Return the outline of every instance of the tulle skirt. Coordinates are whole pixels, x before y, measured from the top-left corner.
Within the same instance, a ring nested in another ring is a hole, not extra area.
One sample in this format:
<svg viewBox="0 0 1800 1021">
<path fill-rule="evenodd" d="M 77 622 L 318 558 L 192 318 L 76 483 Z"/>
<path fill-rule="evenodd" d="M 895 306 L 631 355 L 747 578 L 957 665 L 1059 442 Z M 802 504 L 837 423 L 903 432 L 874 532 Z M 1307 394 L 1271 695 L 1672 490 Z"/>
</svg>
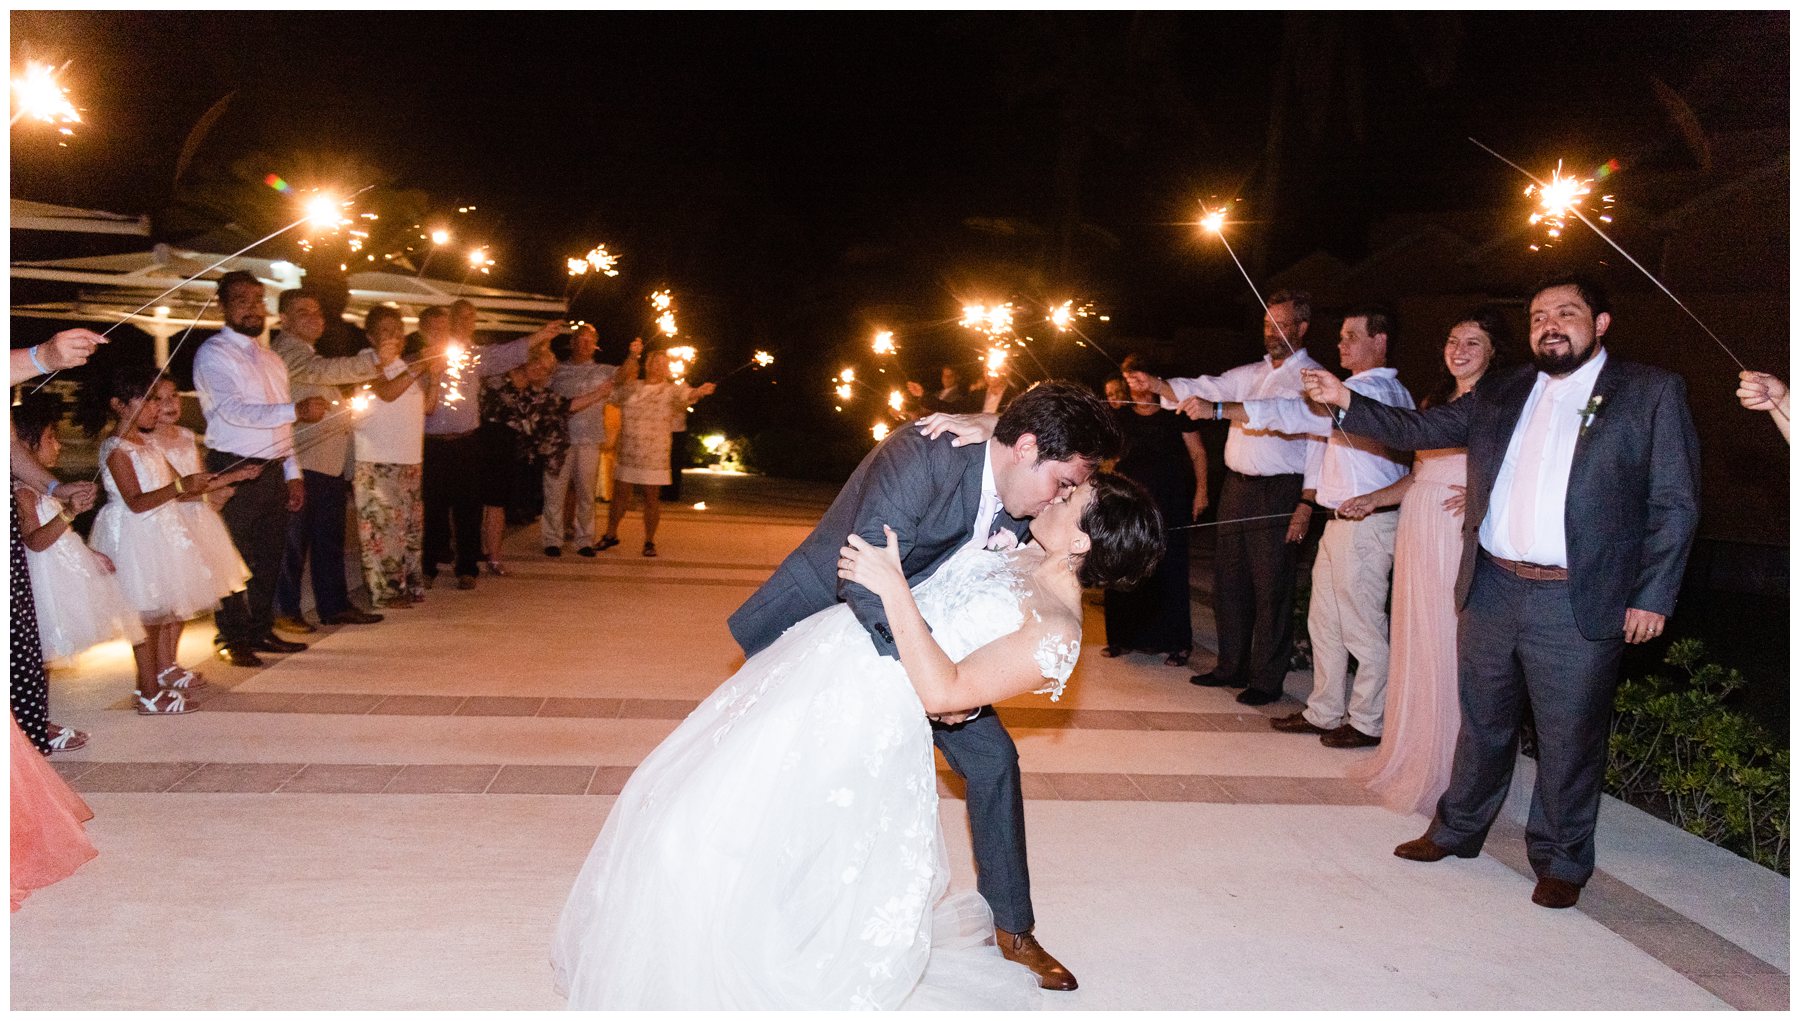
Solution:
<svg viewBox="0 0 1800 1021">
<path fill-rule="evenodd" d="M 948 871 L 939 819 L 931 735 L 922 707 L 897 662 L 878 655 L 848 607 L 838 606 L 806 619 L 748 662 L 646 758 L 617 800 L 564 908 L 552 951 L 557 985 L 576 1009 L 689 1009 L 1022 1008 L 1040 997 L 1033 974 L 1000 956 L 987 904 L 974 892 L 944 898 Z"/>
<path fill-rule="evenodd" d="M 145 634 L 137 611 L 126 601 L 116 576 L 107 571 L 97 556 L 72 533 L 66 533 L 43 552 L 26 550 L 44 660 L 55 661 L 70 658 L 93 646 L 119 637 L 134 645 L 144 640 Z"/>
<path fill-rule="evenodd" d="M 117 569 L 116 578 L 126 601 L 149 624 L 187 620 L 216 608 L 221 597 L 244 587 L 241 580 L 215 576 L 177 507 L 167 503 L 146 513 L 133 513 L 118 500 L 100 508 L 90 540 L 92 547 L 112 559 Z"/>
<path fill-rule="evenodd" d="M 209 503 L 176 503 L 194 543 L 198 554 L 214 578 L 219 598 L 245 588 L 250 577 L 250 571 L 238 551 L 220 514 Z"/>
<path fill-rule="evenodd" d="M 9 721 L 11 736 L 11 911 L 17 911 L 28 894 L 66 878 L 98 854 L 85 835 L 83 824 L 93 818 L 93 813 L 53 769 L 14 722 Z"/>
</svg>

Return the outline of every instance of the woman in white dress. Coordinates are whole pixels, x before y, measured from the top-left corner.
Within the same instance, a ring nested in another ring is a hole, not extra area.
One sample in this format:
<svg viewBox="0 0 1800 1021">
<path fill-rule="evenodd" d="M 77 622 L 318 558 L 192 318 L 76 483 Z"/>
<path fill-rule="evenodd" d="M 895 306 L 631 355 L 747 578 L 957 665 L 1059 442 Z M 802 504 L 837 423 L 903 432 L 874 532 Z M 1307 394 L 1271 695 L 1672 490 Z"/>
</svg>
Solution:
<svg viewBox="0 0 1800 1021">
<path fill-rule="evenodd" d="M 901 659 L 882 657 L 844 603 L 806 618 L 749 661 L 646 758 L 617 800 L 564 908 L 552 952 L 558 986 L 577 1009 L 788 1009 L 1025 1007 L 1039 997 L 1035 975 L 1000 956 L 986 903 L 973 891 L 945 899 L 948 871 L 939 819 L 929 714 L 960 712 L 1034 690 L 1057 699 L 1077 659 L 1083 586 L 1135 583 L 1150 572 L 1163 547 L 1160 519 L 1150 498 L 1130 480 L 1101 474 L 1033 520 L 1033 543 L 1014 550 L 962 549 L 915 590 L 907 588 L 892 531 L 883 549 L 853 537 L 842 551 L 838 574 L 880 595 Z"/>
<path fill-rule="evenodd" d="M 644 342 L 633 339 L 627 357 L 614 377 L 616 385 L 610 400 L 621 407 L 621 426 L 615 449 L 615 467 L 607 527 L 596 548 L 602 552 L 620 544 L 617 530 L 631 504 L 631 491 L 635 489 L 642 495 L 645 532 L 643 556 L 656 557 L 655 537 L 660 517 L 660 489 L 672 482 L 671 464 L 672 436 L 679 416 L 690 402 L 712 395 L 717 385 L 709 382 L 693 388 L 672 379 L 667 351 L 654 351 L 645 362 L 643 379 L 636 377 Z"/>
</svg>

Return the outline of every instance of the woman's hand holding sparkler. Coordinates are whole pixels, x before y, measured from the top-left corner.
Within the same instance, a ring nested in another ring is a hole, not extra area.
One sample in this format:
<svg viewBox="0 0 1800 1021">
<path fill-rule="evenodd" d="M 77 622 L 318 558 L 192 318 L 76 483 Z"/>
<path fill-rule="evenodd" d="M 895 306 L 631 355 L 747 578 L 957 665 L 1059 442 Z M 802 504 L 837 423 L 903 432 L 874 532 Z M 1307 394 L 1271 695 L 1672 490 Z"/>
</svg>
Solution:
<svg viewBox="0 0 1800 1021">
<path fill-rule="evenodd" d="M 38 357 L 52 372 L 85 364 L 99 344 L 106 343 L 105 339 L 93 331 L 77 328 L 60 332 L 38 347 Z"/>
<path fill-rule="evenodd" d="M 1750 410 L 1769 412 L 1774 418 L 1784 437 L 1789 437 L 1789 390 L 1786 384 L 1772 374 L 1750 370 L 1745 370 L 1740 373 L 1737 395 L 1743 407 Z"/>
</svg>

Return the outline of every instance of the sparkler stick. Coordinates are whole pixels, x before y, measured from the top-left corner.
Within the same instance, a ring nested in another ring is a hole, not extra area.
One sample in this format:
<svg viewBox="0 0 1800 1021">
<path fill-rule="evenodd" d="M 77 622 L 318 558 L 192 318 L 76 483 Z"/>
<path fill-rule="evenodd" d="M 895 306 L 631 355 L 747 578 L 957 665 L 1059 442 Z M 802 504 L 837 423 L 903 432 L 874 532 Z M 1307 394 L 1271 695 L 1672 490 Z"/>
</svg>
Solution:
<svg viewBox="0 0 1800 1021">
<path fill-rule="evenodd" d="M 328 413 L 313 423 L 304 423 L 290 430 L 290 435 L 265 444 L 254 453 L 242 456 L 222 469 L 208 473 L 215 475 L 226 474 L 251 461 L 261 459 L 276 460 L 266 456 L 275 453 L 285 445 L 293 446 L 292 454 L 299 454 L 298 440 L 302 435 L 310 436 L 314 430 L 344 415 L 357 413 L 367 408 L 366 398 L 360 396 L 351 398 L 337 410 Z M 365 403 L 358 404 L 359 399 Z"/>
<path fill-rule="evenodd" d="M 166 376 L 168 365 L 173 363 L 175 357 L 209 307 L 217 296 L 216 292 L 208 297 L 207 301 L 186 328 L 170 352 L 168 360 L 159 368 L 145 392 L 137 400 L 141 402 L 147 400 L 156 387 Z M 91 481 L 99 483 L 104 467 L 103 462 Z M 37 392 L 35 387 L 32 393 Z"/>
<path fill-rule="evenodd" d="M 1284 513 L 1232 519 L 1178 526 L 1166 526 L 1164 532 L 1213 527 L 1225 525 L 1277 519 L 1291 520 L 1292 514 Z"/>
<path fill-rule="evenodd" d="M 1564 206 L 1565 211 L 1574 215 L 1636 268 L 1678 306 L 1743 371 L 1748 371 L 1746 366 L 1725 342 L 1660 280 L 1583 213 L 1575 204 Z M 1550 187 L 1525 169 L 1479 141 L 1471 137 L 1469 141 L 1522 174 L 1542 188 Z"/>
</svg>

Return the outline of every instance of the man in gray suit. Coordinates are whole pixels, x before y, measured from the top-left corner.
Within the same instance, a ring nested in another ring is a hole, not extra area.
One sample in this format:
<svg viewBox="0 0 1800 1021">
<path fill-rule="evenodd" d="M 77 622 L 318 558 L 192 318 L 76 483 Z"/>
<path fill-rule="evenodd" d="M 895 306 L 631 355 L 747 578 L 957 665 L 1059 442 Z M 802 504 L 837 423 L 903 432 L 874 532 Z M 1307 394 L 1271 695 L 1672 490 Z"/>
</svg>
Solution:
<svg viewBox="0 0 1800 1021">
<path fill-rule="evenodd" d="M 850 533 L 885 545 L 884 524 L 896 531 L 905 575 L 913 584 L 929 577 L 957 551 L 973 544 L 990 548 L 1022 542 L 1030 519 L 1083 484 L 1100 461 L 1118 455 L 1122 441 L 1107 406 L 1082 386 L 1052 381 L 1024 393 L 999 418 L 990 441 L 957 447 L 949 439 L 931 440 L 912 427 L 896 430 L 863 460 L 812 532 L 729 620 L 730 630 L 748 657 L 759 652 L 797 622 L 840 601 L 847 602 L 881 654 L 899 658 L 879 596 L 837 577 L 839 550 Z M 1032 969 L 1046 989 L 1073 990 L 1077 981 L 1031 935 L 1034 919 L 1031 908 L 1020 775 L 1015 745 L 989 706 L 964 717 L 935 719 L 934 739 L 951 767 L 965 779 L 979 890 L 993 910 L 1001 948 L 1007 957 Z"/>
<path fill-rule="evenodd" d="M 1698 519 L 1698 443 L 1681 379 L 1667 371 L 1610 357 L 1601 343 L 1613 320 L 1605 290 L 1583 276 L 1551 276 L 1535 289 L 1530 304 L 1530 340 L 1534 364 L 1484 379 L 1466 398 L 1421 413 L 1391 408 L 1352 394 L 1328 373 L 1306 373 L 1308 397 L 1341 410 L 1341 427 L 1400 449 L 1468 448 L 1465 543 L 1457 589 L 1460 727 L 1449 786 L 1425 835 L 1396 847 L 1395 855 L 1420 862 L 1478 855 L 1510 786 L 1522 709 L 1529 700 L 1538 736 L 1538 770 L 1527 829 L 1528 855 L 1538 879 L 1531 900 L 1548 908 L 1572 907 L 1594 868 L 1594 833 L 1601 795 L 1610 717 L 1623 645 L 1655 639 L 1672 613 Z"/>
</svg>

